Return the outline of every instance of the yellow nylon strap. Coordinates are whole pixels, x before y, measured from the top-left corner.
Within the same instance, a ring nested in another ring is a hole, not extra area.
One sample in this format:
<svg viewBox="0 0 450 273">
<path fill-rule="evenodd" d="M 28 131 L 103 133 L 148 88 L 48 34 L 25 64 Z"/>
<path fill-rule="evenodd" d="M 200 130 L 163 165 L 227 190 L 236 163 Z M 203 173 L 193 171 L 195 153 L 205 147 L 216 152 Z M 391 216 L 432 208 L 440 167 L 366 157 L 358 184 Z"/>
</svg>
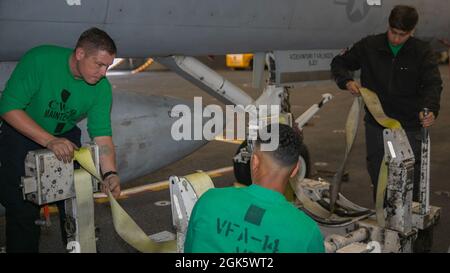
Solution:
<svg viewBox="0 0 450 273">
<path fill-rule="evenodd" d="M 350 151 L 353 146 L 354 141 L 356 137 L 359 120 L 360 113 L 362 109 L 362 103 L 360 98 L 355 98 L 353 102 L 346 121 L 346 125 L 345 129 L 346 135 L 346 153 L 350 153 Z"/>
<path fill-rule="evenodd" d="M 192 174 L 185 176 L 185 178 L 189 181 L 193 188 L 198 198 L 204 193 L 211 188 L 214 188 L 214 185 L 211 179 L 208 175 L 201 171 L 200 172 Z"/>
<path fill-rule="evenodd" d="M 345 127 L 346 137 L 346 149 L 342 163 L 341 163 L 337 172 L 334 176 L 332 182 L 330 186 L 330 218 L 332 214 L 333 215 L 335 207 L 339 194 L 342 181 L 342 178 L 346 165 L 348 159 L 357 133 L 358 126 L 360 113 L 362 108 L 362 99 L 359 97 L 354 99 L 353 103 L 348 114 Z"/>
<path fill-rule="evenodd" d="M 380 167 L 376 192 L 376 204 L 375 204 L 377 223 L 378 221 L 379 226 L 384 227 L 385 227 L 384 201 L 386 191 L 387 187 L 388 169 L 385 161 L 383 157 Z"/>
<path fill-rule="evenodd" d="M 92 193 L 93 191 L 91 179 L 91 175 L 87 172 L 83 170 L 79 169 L 74 171 L 74 183 L 76 195 L 77 214 L 78 222 L 79 238 L 80 248 L 80 252 L 85 253 L 96 253 L 95 235 L 94 216 L 93 212 L 94 210 L 94 205 Z"/>
<path fill-rule="evenodd" d="M 367 107 L 372 115 L 379 124 L 384 127 L 390 129 L 402 129 L 400 122 L 394 119 L 388 117 L 384 112 L 378 97 L 374 92 L 370 90 L 365 88 L 361 88 L 360 92 Z M 380 168 L 377 187 L 376 198 L 376 215 L 378 224 L 383 227 L 385 226 L 384 203 L 384 199 L 387 186 L 388 175 L 388 171 L 384 157 L 383 159 Z"/>
<path fill-rule="evenodd" d="M 133 247 L 141 252 L 148 253 L 175 252 L 177 251 L 176 240 L 159 243 L 155 242 L 148 237 L 144 232 L 135 222 L 123 209 L 114 198 L 108 189 L 107 193 L 110 203 L 114 226 L 117 233 L 119 234 L 121 238 Z M 89 149 L 85 148 L 81 148 L 77 151 L 75 151 L 75 158 L 83 168 L 100 181 L 102 181 L 92 159 L 92 157 Z"/>
<path fill-rule="evenodd" d="M 398 129 L 402 128 L 401 124 L 397 120 L 390 118 L 385 114 L 378 97 L 374 92 L 366 88 L 361 88 L 360 91 L 361 94 L 367 107 L 372 115 L 378 123 L 382 126 L 386 128 L 393 129 Z"/>
</svg>

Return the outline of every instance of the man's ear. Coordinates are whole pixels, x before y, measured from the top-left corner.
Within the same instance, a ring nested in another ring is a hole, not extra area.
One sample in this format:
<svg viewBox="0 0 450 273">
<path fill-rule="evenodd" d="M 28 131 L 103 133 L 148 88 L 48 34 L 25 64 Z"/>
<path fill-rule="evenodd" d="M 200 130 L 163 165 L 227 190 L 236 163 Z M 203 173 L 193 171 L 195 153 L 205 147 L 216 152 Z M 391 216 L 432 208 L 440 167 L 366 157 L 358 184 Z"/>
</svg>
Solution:
<svg viewBox="0 0 450 273">
<path fill-rule="evenodd" d="M 253 153 L 252 155 L 251 162 L 251 171 L 253 172 L 257 170 L 259 168 L 260 164 L 260 158 L 258 154 L 257 153 Z"/>
<path fill-rule="evenodd" d="M 75 56 L 78 61 L 82 60 L 86 55 L 86 53 L 84 49 L 80 47 L 76 48 L 75 52 Z"/>
<path fill-rule="evenodd" d="M 295 167 L 292 171 L 290 177 L 291 178 L 292 178 L 297 175 L 298 172 L 300 168 L 300 162 L 298 162 Z"/>
</svg>

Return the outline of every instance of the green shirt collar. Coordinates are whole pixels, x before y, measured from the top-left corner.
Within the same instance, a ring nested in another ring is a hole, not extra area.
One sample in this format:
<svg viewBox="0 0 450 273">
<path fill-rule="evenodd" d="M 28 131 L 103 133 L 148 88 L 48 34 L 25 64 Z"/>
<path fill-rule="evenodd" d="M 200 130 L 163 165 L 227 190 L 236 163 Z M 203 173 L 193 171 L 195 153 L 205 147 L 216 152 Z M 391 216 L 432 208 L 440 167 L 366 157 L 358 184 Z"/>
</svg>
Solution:
<svg viewBox="0 0 450 273">
<path fill-rule="evenodd" d="M 405 44 L 402 44 L 395 46 L 390 43 L 389 42 L 389 46 L 391 50 L 395 57 L 396 56 L 397 56 L 399 52 L 404 45 Z"/>
<path fill-rule="evenodd" d="M 253 184 L 246 188 L 249 193 L 258 197 L 264 199 L 281 202 L 286 200 L 285 196 L 278 192 L 273 190 L 271 190 L 255 184 Z"/>
</svg>

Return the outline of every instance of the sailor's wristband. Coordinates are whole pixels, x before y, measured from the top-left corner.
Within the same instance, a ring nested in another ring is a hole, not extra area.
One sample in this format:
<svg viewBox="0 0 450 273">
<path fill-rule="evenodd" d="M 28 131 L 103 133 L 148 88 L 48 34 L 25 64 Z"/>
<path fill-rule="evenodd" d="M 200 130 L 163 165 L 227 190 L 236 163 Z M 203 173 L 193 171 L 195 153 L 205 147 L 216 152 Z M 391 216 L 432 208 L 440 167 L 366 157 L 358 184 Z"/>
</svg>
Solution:
<svg viewBox="0 0 450 273">
<path fill-rule="evenodd" d="M 118 176 L 118 173 L 115 171 L 109 171 L 105 173 L 102 175 L 103 180 L 104 180 L 108 177 L 112 175 L 114 175 Z"/>
</svg>

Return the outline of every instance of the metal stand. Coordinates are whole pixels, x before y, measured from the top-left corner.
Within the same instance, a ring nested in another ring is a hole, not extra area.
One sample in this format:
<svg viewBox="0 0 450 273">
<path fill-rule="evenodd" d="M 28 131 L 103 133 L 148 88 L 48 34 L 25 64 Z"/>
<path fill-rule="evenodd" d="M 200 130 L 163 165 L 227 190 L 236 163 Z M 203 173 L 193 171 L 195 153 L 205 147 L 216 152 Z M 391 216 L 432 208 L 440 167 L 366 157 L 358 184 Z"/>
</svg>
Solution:
<svg viewBox="0 0 450 273">
<path fill-rule="evenodd" d="M 440 219 L 440 208 L 431 206 L 428 213 L 423 214 L 420 210 L 423 204 L 412 202 L 414 156 L 406 135 L 403 130 L 384 130 L 384 136 L 386 161 L 388 166 L 388 174 L 385 215 L 386 222 L 384 227 L 379 225 L 374 215 L 374 211 L 359 207 L 340 195 L 337 203 L 337 207 L 334 213 L 330 213 L 330 202 L 328 193 L 330 184 L 322 180 L 317 181 L 308 179 L 301 181 L 292 181 L 299 201 L 298 207 L 307 213 L 320 225 L 322 232 L 326 235 L 325 244 L 327 252 L 378 252 L 409 253 L 413 251 L 413 245 L 417 237 L 418 231 L 430 228 Z"/>
<path fill-rule="evenodd" d="M 25 175 L 22 179 L 21 183 L 24 199 L 34 203 L 40 206 L 45 205 L 64 200 L 66 217 L 65 228 L 67 236 L 67 250 L 70 252 L 80 252 L 79 237 L 80 228 L 78 224 L 78 217 L 75 188 L 74 183 L 74 162 L 66 163 L 59 161 L 51 151 L 47 150 L 37 150 L 28 152 L 25 161 Z M 99 150 L 97 145 L 93 144 L 88 146 L 91 150 L 96 167 L 99 168 Z M 94 192 L 99 190 L 99 181 L 92 177 L 93 189 Z"/>
</svg>

